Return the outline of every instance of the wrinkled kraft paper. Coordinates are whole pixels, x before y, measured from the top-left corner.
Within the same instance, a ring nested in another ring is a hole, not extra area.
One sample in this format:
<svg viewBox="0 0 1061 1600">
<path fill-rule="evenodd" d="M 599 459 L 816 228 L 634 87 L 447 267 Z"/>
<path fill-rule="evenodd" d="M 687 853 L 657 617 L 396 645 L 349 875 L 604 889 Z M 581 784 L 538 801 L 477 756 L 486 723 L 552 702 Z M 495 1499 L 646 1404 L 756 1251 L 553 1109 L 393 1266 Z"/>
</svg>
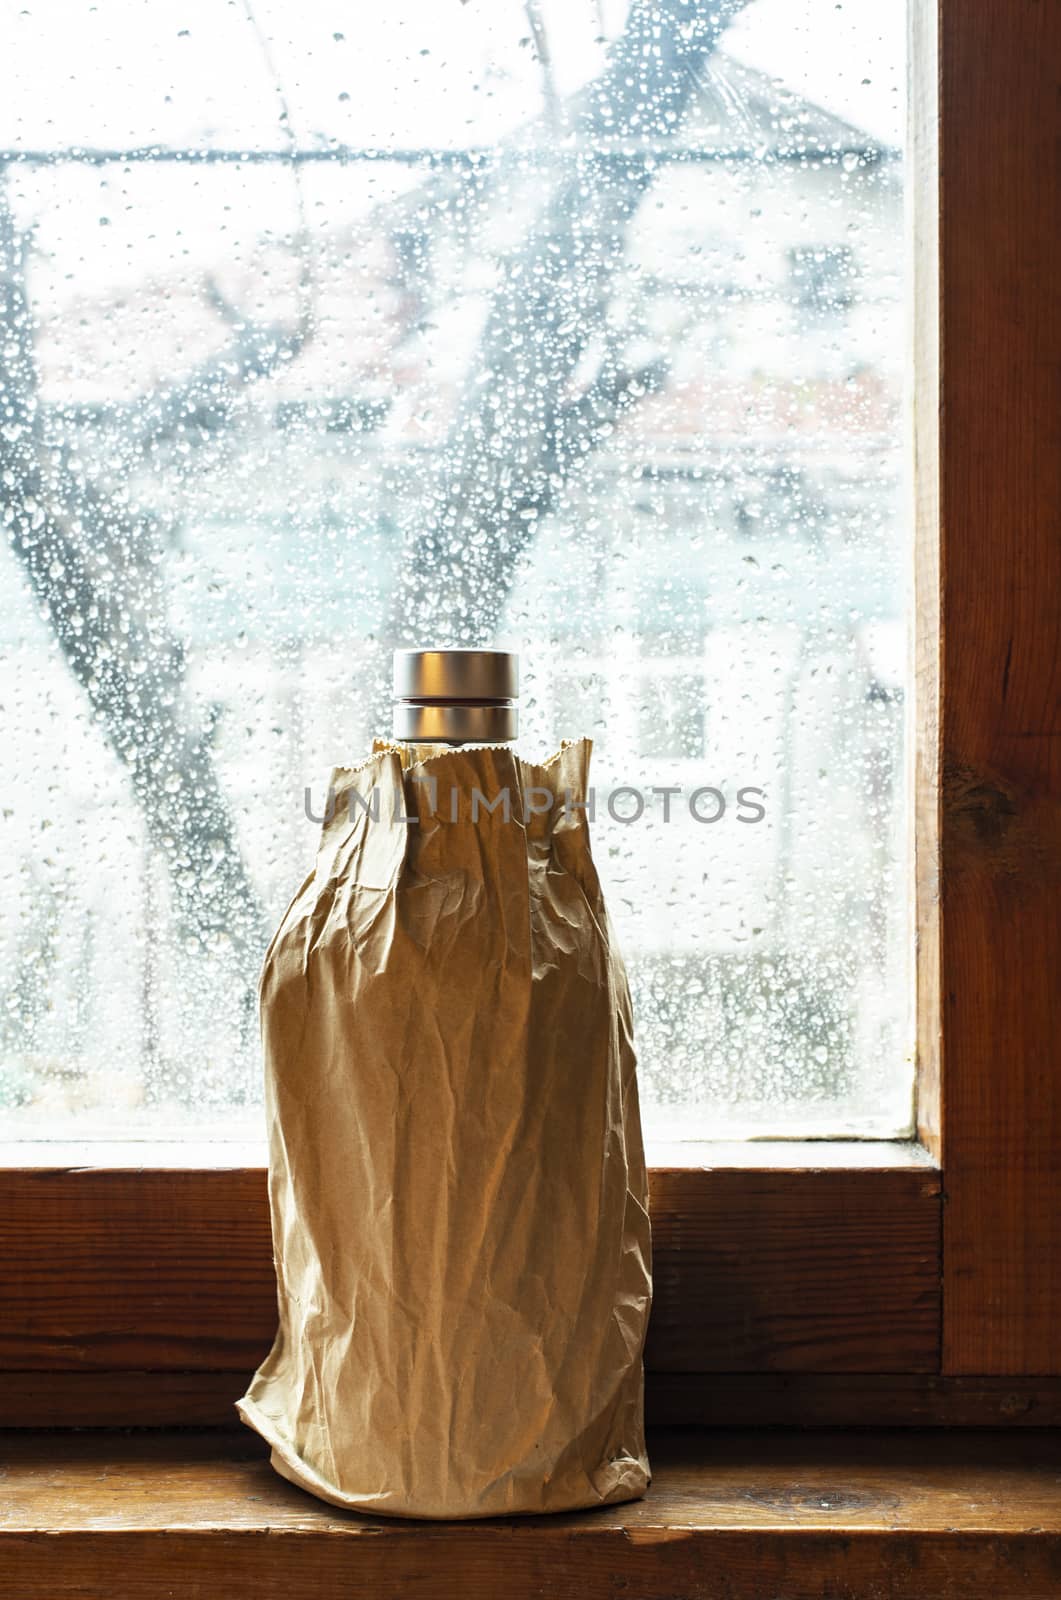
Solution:
<svg viewBox="0 0 1061 1600">
<path fill-rule="evenodd" d="M 362 766 L 334 773 L 335 814 L 324 824 L 315 869 L 293 900 L 267 954 L 260 987 L 270 1147 L 270 1196 L 281 1327 L 238 1410 L 270 1444 L 274 1468 L 299 1486 L 339 1506 L 408 1517 L 457 1518 L 559 1511 L 640 1497 L 650 1479 L 643 1432 L 642 1352 L 651 1295 L 649 1219 L 627 986 L 591 856 L 586 815 L 572 803 L 586 796 L 590 743 L 581 740 L 541 766 L 521 761 L 507 748 L 467 748 L 435 753 L 383 746 Z M 488 801 L 509 790 L 511 820 L 500 806 L 471 820 L 468 802 L 476 788 Z M 353 790 L 368 804 L 379 791 L 379 821 L 350 801 Z M 547 813 L 528 814 L 545 790 L 557 799 Z"/>
</svg>

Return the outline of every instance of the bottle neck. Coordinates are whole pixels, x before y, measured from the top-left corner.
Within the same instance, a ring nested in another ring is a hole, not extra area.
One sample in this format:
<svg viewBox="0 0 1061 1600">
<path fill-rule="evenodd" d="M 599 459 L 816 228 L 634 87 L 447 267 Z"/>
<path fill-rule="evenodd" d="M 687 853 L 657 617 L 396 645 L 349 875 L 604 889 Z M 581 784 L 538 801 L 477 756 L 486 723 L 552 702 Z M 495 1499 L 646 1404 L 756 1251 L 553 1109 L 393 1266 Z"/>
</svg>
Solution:
<svg viewBox="0 0 1061 1600">
<path fill-rule="evenodd" d="M 452 748 L 467 745 L 502 745 L 510 743 L 516 738 L 518 730 L 518 709 L 513 700 L 452 700 L 448 701 L 424 698 L 404 698 L 396 701 L 394 709 L 394 738 L 404 743 Z"/>
</svg>

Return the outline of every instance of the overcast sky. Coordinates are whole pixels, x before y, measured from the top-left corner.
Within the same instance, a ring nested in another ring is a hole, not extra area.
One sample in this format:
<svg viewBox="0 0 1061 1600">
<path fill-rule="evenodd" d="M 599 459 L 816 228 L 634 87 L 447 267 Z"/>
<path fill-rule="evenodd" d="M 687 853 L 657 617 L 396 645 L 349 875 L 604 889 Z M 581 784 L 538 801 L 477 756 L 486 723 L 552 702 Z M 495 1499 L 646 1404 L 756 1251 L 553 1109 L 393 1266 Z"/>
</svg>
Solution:
<svg viewBox="0 0 1061 1600">
<path fill-rule="evenodd" d="M 53 149 L 72 146 L 217 145 L 239 148 L 285 148 L 279 81 L 300 144 L 332 139 L 357 147 L 483 145 L 510 133 L 542 111 L 542 83 L 523 0 L 252 0 L 226 0 L 40 0 L 28 6 L 9 0 L 0 6 L 0 56 L 6 81 L 0 103 L 0 148 Z M 51 305 L 153 279 L 194 276 L 224 256 L 238 263 L 262 237 L 298 229 L 297 191 L 287 167 L 226 168 L 209 174 L 171 167 L 82 167 L 15 169 L 8 190 L 20 224 L 34 227 L 33 290 Z M 901 143 L 903 112 L 904 2 L 893 0 L 753 0 L 726 36 L 725 50 L 888 143 Z M 540 0 L 559 92 L 567 95 L 601 70 L 607 45 L 623 25 L 628 0 Z M 314 169 L 304 178 L 310 225 L 339 228 L 418 180 L 418 169 L 373 164 L 357 173 Z"/>
<path fill-rule="evenodd" d="M 0 9 L 0 53 L 5 80 L 0 116 L 0 146 L 222 142 L 240 145 L 276 145 L 280 110 L 267 63 L 244 0 L 44 0 L 25 6 L 9 0 Z M 522 0 L 251 0 L 301 139 L 332 138 L 357 146 L 485 143 L 540 110 L 540 80 Z M 890 143 L 901 143 L 903 117 L 904 0 L 753 0 L 726 37 L 724 49 Z M 604 44 L 622 24 L 626 0 L 540 0 L 561 93 L 570 91 L 600 69 Z"/>
</svg>

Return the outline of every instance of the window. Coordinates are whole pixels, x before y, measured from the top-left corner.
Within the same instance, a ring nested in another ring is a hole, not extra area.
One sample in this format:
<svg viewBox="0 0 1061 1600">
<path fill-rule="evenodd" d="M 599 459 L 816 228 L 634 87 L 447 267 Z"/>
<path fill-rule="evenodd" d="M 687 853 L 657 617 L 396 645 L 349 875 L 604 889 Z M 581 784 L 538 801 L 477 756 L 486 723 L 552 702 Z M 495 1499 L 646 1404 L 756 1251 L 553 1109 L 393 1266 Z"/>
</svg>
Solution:
<svg viewBox="0 0 1061 1600">
<path fill-rule="evenodd" d="M 1054 180 L 1061 11 L 1022 0 L 1005 9 L 968 0 L 911 0 L 914 402 L 917 527 L 913 746 L 918 1054 L 917 1140 L 656 1144 L 651 1177 L 656 1293 L 647 1359 L 649 1416 L 657 1422 L 1034 1423 L 1055 1414 L 1061 1298 L 1061 1097 L 1057 1093 L 1056 973 L 1061 963 L 1056 887 L 1059 780 L 1056 758 L 1059 461 L 1054 435 L 1061 334 L 1055 287 L 1061 192 Z M 16 1424 L 163 1424 L 231 1420 L 231 1403 L 273 1336 L 275 1295 L 261 1147 L 92 1144 L 10 1143 L 0 1151 L 0 1417 Z M 790 470 L 739 483 L 757 529 L 763 504 L 803 501 L 802 537 L 814 543 L 827 505 L 821 486 Z M 555 716 L 608 700 L 594 660 L 580 657 L 551 681 Z M 47 939 L 18 992 L 25 1008 L 48 1010 Z M 888 649 L 876 642 L 867 716 L 893 695 Z M 371 404 L 322 408 L 341 438 Z M 652 661 L 670 661 L 686 649 L 656 644 Z M 210 1130 L 235 1122 L 230 1099 Z M 624 671 L 637 678 L 641 657 L 623 654 Z M 5 515 L 29 503 L 7 494 Z M 628 719 L 637 694 L 616 701 Z M 560 567 L 550 596 L 561 610 Z"/>
<path fill-rule="evenodd" d="M 825 317 L 845 312 L 856 302 L 855 286 L 857 275 L 857 268 L 853 252 L 847 245 L 795 246 L 788 251 L 789 270 L 793 287 L 793 299 L 803 312 L 815 312 Z"/>
<path fill-rule="evenodd" d="M 662 760 L 703 758 L 705 744 L 705 688 L 702 675 L 697 671 L 698 661 L 679 657 L 679 671 L 660 669 L 659 664 L 650 660 L 644 663 L 647 670 L 640 681 L 638 753 L 643 757 Z"/>
<path fill-rule="evenodd" d="M 13 1133 L 110 1137 L 255 1130 L 260 1080 L 253 991 L 263 945 L 315 848 L 302 800 L 388 722 L 381 682 L 393 643 L 509 642 L 523 651 L 527 748 L 586 732 L 596 740 L 597 850 L 634 986 L 648 1123 L 660 1135 L 910 1132 L 904 750 L 906 512 L 904 508 L 901 5 L 870 27 L 810 4 L 728 0 L 371 8 L 191 4 L 181 15 L 119 1 L 11 13 L 2 24 L 13 83 L 0 117 L 0 233 L 9 373 L 1 451 L 10 542 L 4 556 L 5 825 L 10 878 L 1 921 L 0 1113 Z M 602 802 L 625 785 L 649 800 L 636 824 Z M 70 86 L 57 104 L 38 96 L 43 73 Z M 656 791 L 681 790 L 668 818 Z M 821 315 L 843 301 L 842 329 Z"/>
</svg>

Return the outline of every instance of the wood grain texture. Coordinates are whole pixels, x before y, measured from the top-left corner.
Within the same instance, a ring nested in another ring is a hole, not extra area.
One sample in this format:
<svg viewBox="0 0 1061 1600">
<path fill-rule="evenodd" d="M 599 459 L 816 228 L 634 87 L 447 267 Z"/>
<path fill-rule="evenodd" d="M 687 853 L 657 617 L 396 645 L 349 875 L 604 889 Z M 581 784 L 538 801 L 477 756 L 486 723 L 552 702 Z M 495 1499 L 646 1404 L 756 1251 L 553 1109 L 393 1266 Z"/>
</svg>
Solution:
<svg viewBox="0 0 1061 1600">
<path fill-rule="evenodd" d="M 940 554 L 940 352 L 938 0 L 908 0 L 909 96 L 908 207 L 912 217 L 910 359 L 912 375 L 912 423 L 914 506 L 914 568 L 912 770 L 916 1020 L 916 1105 L 918 1138 L 939 1162 L 941 1158 L 941 945 L 939 881 L 941 739 L 939 713 L 941 611 Z"/>
<path fill-rule="evenodd" d="M 0 1368 L 253 1368 L 268 1349 L 276 1324 L 276 1295 L 265 1174 L 261 1169 L 140 1170 L 91 1168 L 0 1172 Z"/>
<path fill-rule="evenodd" d="M 1061 1428 L 1061 1378 L 942 1377 L 931 1374 L 700 1373 L 649 1371 L 646 1376 L 646 1411 L 650 1426 L 800 1427 L 805 1428 L 870 1427 Z M 205 1427 L 234 1431 L 242 1429 L 234 1409 L 250 1378 L 247 1372 L 90 1371 L 86 1372 L 26 1371 L 0 1374 L 0 1429 Z"/>
<path fill-rule="evenodd" d="M 656 1168 L 651 1175 L 655 1297 L 646 1361 L 650 1369 L 669 1371 L 935 1371 L 938 1365 L 936 1334 L 939 1312 L 939 1174 L 930 1170 L 714 1171 L 700 1175 Z"/>
<path fill-rule="evenodd" d="M 99 1428 L 202 1428 L 242 1430 L 234 1405 L 245 1392 L 253 1371 L 250 1367 L 243 1371 L 152 1371 L 121 1369 L 113 1371 L 0 1371 L 0 1429 Z"/>
<path fill-rule="evenodd" d="M 940 718 L 943 756 L 941 836 L 942 1134 L 946 1187 L 943 1369 L 949 1373 L 1031 1373 L 1061 1371 L 1061 613 L 1061 140 L 1061 5 L 1040 0 L 948 0 L 940 12 L 940 120 L 942 381 L 940 462 L 942 615 Z"/>
<path fill-rule="evenodd" d="M 937 1370 L 939 1357 L 940 1177 L 931 1167 L 917 1164 L 879 1169 L 654 1169 L 651 1175 L 655 1300 L 647 1363 L 658 1370 Z M 249 1371 L 267 1351 L 277 1320 L 264 1170 L 131 1170 L 91 1169 L 15 1169 L 0 1173 L 0 1371 L 121 1369 Z"/>
<path fill-rule="evenodd" d="M 391 1522 L 334 1511 L 273 1474 L 260 1442 L 249 1435 L 220 1441 L 216 1436 L 23 1436 L 1 1440 L 4 1494 L 0 1511 L 0 1587 L 23 1600 L 146 1599 L 181 1593 L 237 1600 L 288 1600 L 291 1594 L 311 1594 L 318 1600 L 365 1594 L 381 1600 L 412 1594 L 515 1599 L 546 1594 L 649 1600 L 734 1600 L 784 1594 L 787 1600 L 867 1600 L 942 1600 L 994 1593 L 1013 1599 L 1056 1594 L 1061 1564 L 1061 1446 L 1053 1433 L 1011 1439 L 976 1435 L 770 1434 L 747 1432 L 653 1436 L 654 1483 L 646 1499 L 633 1505 L 559 1517 L 453 1525 Z"/>
<path fill-rule="evenodd" d="M 705 1373 L 701 1374 L 651 1372 L 647 1375 L 646 1409 L 655 1426 L 835 1428 L 839 1427 L 906 1428 L 945 1427 L 968 1429 L 1061 1428 L 1061 1378 L 942 1377 L 930 1374 Z"/>
</svg>

